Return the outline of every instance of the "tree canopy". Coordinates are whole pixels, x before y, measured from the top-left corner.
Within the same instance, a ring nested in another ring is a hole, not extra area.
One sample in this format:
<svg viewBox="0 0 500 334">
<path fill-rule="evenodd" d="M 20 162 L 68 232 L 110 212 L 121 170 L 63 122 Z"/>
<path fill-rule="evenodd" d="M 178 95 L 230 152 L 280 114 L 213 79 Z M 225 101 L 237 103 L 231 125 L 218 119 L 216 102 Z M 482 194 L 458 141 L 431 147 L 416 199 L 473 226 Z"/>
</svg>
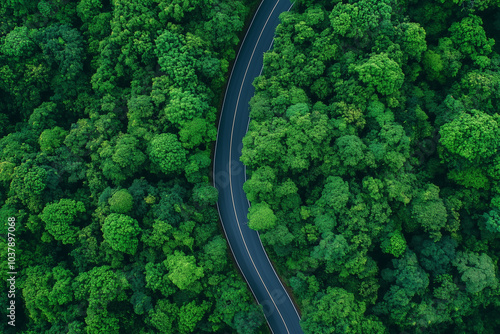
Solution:
<svg viewBox="0 0 500 334">
<path fill-rule="evenodd" d="M 266 329 L 264 315 L 228 257 L 226 241 L 218 228 L 217 191 L 211 184 L 211 161 L 219 102 L 245 26 L 258 5 L 256 0 L 154 0 L 0 1 L 0 212 L 2 235 L 7 235 L 9 216 L 16 219 L 15 241 L 0 240 L 0 254 L 7 259 L 8 248 L 16 247 L 16 332 L 23 333 L 260 333 Z M 11 325 L 1 321 L 0 333 L 12 333 Z M 0 313 L 4 319 L 9 310 L 3 308 Z M 4 270 L 0 275 L 5 282 L 8 273 Z M 7 293 L 0 300 L 8 304 Z"/>
<path fill-rule="evenodd" d="M 500 51 L 498 47 L 500 2 L 496 1 L 427 0 L 397 1 L 356 0 L 348 1 L 296 0 L 291 11 L 282 14 L 272 49 L 265 53 L 262 74 L 254 80 L 255 94 L 251 101 L 249 130 L 244 138 L 241 161 L 248 167 L 249 178 L 243 186 L 250 202 L 249 225 L 259 231 L 266 250 L 292 290 L 302 311 L 301 325 L 305 333 L 424 333 L 464 332 L 493 333 L 500 327 L 497 318 L 499 297 L 497 262 L 500 250 L 498 241 L 500 197 L 498 183 L 500 176 L 498 141 Z"/>
</svg>

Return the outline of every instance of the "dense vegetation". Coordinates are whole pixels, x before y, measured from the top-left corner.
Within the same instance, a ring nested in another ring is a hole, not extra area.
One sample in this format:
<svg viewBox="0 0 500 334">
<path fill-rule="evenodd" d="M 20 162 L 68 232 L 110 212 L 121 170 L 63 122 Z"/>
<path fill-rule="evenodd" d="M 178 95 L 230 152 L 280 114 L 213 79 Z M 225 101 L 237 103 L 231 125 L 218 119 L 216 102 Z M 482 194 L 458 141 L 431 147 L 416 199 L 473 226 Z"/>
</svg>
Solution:
<svg viewBox="0 0 500 334">
<path fill-rule="evenodd" d="M 1 316 L 0 333 L 96 333 L 256 333 L 265 322 L 248 289 L 230 261 L 226 242 L 218 228 L 217 193 L 209 178 L 211 147 L 216 135 L 216 114 L 227 72 L 245 22 L 256 3 L 252 0 L 87 0 L 75 1 L 51 0 L 9 0 L 0 2 L 0 219 L 4 237 L 8 217 L 16 217 L 16 328 L 7 325 L 7 293 L 0 293 Z M 6 238 L 0 238 L 0 256 L 4 265 L 7 258 Z M 0 280 L 7 287 L 7 269 L 2 265 Z"/>
<path fill-rule="evenodd" d="M 297 0 L 293 12 L 282 14 L 273 49 L 265 55 L 263 74 L 253 82 L 257 91 L 251 103 L 251 124 L 244 141 L 242 160 L 252 171 L 244 187 L 252 206 L 249 216 L 249 226 L 260 231 L 266 248 L 295 294 L 303 313 L 302 325 L 306 333 L 500 333 L 500 286 L 499 282 L 500 222 L 500 1 L 496 0 L 358 0 Z"/>
</svg>

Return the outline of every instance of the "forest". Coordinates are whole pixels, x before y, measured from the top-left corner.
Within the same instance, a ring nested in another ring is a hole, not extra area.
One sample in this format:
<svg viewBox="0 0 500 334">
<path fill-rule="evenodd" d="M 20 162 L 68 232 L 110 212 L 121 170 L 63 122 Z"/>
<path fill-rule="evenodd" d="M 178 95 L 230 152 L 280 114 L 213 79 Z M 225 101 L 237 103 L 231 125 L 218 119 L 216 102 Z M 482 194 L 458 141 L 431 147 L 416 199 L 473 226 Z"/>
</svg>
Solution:
<svg viewBox="0 0 500 334">
<path fill-rule="evenodd" d="M 248 180 L 243 187 L 250 201 L 249 226 L 259 231 L 266 249 L 301 310 L 303 331 L 308 334 L 347 333 L 499 333 L 500 325 L 500 0 L 296 0 L 291 11 L 282 14 L 272 50 L 264 55 L 263 74 L 254 81 L 256 93 L 251 102 L 251 120 L 240 159 L 248 166 Z M 268 333 L 265 319 L 233 262 L 220 226 L 210 171 L 219 109 L 229 71 L 245 28 L 258 5 L 259 0 L 5 0 L 0 2 L 0 247 L 2 291 L 0 333 L 38 334 Z M 9 247 L 7 233 L 12 216 L 15 220 L 16 328 L 7 324 Z"/>
<path fill-rule="evenodd" d="M 264 55 L 264 71 L 254 82 L 256 93 L 251 102 L 251 124 L 244 140 L 242 160 L 252 173 L 244 187 L 250 202 L 249 225 L 259 231 L 264 244 L 284 280 L 291 288 L 302 312 L 301 325 L 306 333 L 500 333 L 500 286 L 499 282 L 500 222 L 500 1 L 496 0 L 361 0 L 357 1 L 297 0 L 293 11 L 281 14 L 273 49 Z"/>
<path fill-rule="evenodd" d="M 216 207 L 217 193 L 210 179 L 211 152 L 216 133 L 216 118 L 230 63 L 235 57 L 240 37 L 258 2 L 251 0 L 80 0 L 7 0 L 0 3 L 0 218 L 2 229 L 0 243 L 2 293 L 0 297 L 1 313 L 0 332 L 21 334 L 206 333 L 257 333 L 266 328 L 263 314 L 232 262 L 218 219 Z M 16 327 L 7 324 L 8 287 L 7 260 L 8 256 L 7 230 L 10 217 L 15 218 Z"/>
</svg>

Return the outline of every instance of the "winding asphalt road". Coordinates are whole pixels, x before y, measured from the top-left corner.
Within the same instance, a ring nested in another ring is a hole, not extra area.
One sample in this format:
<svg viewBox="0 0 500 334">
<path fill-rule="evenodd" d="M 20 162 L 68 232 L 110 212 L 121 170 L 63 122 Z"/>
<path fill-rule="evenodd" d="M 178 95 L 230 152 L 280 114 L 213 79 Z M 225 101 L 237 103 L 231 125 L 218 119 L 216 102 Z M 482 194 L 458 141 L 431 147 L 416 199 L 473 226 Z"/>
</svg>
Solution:
<svg viewBox="0 0 500 334">
<path fill-rule="evenodd" d="M 260 74 L 263 64 L 263 53 L 271 47 L 275 30 L 279 22 L 279 14 L 290 9 L 291 5 L 290 0 L 263 0 L 254 17 L 241 46 L 232 70 L 225 96 L 219 123 L 213 167 L 214 185 L 219 191 L 218 209 L 226 237 L 237 263 L 255 298 L 263 307 L 266 319 L 273 333 L 278 334 L 303 334 L 299 324 L 300 317 L 286 290 L 281 283 L 265 252 L 257 232 L 247 227 L 247 217 L 249 203 L 243 190 L 243 184 L 246 179 L 246 168 L 240 161 L 242 145 L 242 139 L 247 131 L 249 119 L 249 102 L 254 93 L 253 80 Z"/>
</svg>

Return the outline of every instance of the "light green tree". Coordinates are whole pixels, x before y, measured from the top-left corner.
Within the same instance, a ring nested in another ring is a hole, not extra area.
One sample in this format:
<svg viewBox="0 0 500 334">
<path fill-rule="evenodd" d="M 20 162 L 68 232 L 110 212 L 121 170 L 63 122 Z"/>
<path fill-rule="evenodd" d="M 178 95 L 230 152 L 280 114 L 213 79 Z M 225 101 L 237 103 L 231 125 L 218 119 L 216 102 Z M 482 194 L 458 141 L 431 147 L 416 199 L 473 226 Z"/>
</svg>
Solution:
<svg viewBox="0 0 500 334">
<path fill-rule="evenodd" d="M 137 221 L 129 216 L 117 213 L 111 213 L 105 220 L 102 229 L 104 240 L 108 242 L 112 249 L 132 255 L 136 253 L 139 242 L 138 235 L 140 234 L 141 230 Z"/>
<path fill-rule="evenodd" d="M 440 129 L 440 142 L 448 152 L 452 153 L 454 156 L 449 157 L 445 155 L 444 158 L 449 161 L 456 160 L 462 158 L 471 162 L 490 157 L 496 153 L 498 145 L 500 132 L 500 128 L 496 118 L 477 110 L 473 110 L 473 114 L 465 113 L 454 119 L 450 122 L 443 125 Z"/>
<path fill-rule="evenodd" d="M 427 50 L 426 37 L 426 33 L 423 27 L 421 27 L 418 23 L 410 22 L 405 22 L 400 25 L 401 30 L 402 30 L 400 38 L 401 47 L 403 52 L 410 57 L 420 61 L 422 53 Z"/>
<path fill-rule="evenodd" d="M 261 202 L 251 206 L 249 210 L 248 217 L 248 226 L 253 229 L 259 231 L 272 228 L 275 226 L 277 219 L 273 211 L 270 207 L 266 202 Z"/>
<path fill-rule="evenodd" d="M 25 57 L 30 56 L 35 49 L 36 45 L 32 39 L 33 35 L 30 31 L 25 25 L 16 27 L 6 35 L 4 42 L 0 47 L 1 52 L 8 56 L 13 57 Z"/>
<path fill-rule="evenodd" d="M 203 268 L 196 265 L 196 260 L 194 256 L 185 255 L 182 251 L 175 251 L 175 253 L 167 257 L 167 260 L 164 261 L 166 267 L 169 271 L 168 277 L 179 289 L 184 290 L 188 289 L 191 285 L 204 276 L 204 272 Z"/>
<path fill-rule="evenodd" d="M 57 126 L 53 128 L 45 130 L 40 134 L 39 143 L 41 151 L 49 154 L 53 153 L 56 149 L 60 147 L 64 140 L 68 132 L 62 128 Z"/>
<path fill-rule="evenodd" d="M 375 333 L 380 334 L 387 333 L 387 330 L 380 320 L 374 316 L 365 316 L 366 308 L 365 303 L 356 301 L 354 295 L 341 288 L 335 287 L 328 287 L 326 291 L 321 292 L 308 308 L 301 320 L 301 325 L 305 333 L 311 334 L 315 333 L 334 334 Z"/>
<path fill-rule="evenodd" d="M 179 309 L 175 303 L 172 303 L 166 299 L 159 299 L 155 307 L 154 311 L 150 312 L 150 317 L 152 325 L 158 330 L 162 333 L 174 333 L 174 322 L 178 319 L 179 315 Z"/>
<path fill-rule="evenodd" d="M 197 324 L 203 317 L 211 305 L 204 300 L 200 305 L 197 305 L 195 301 L 191 301 L 180 308 L 179 317 L 179 329 L 180 333 L 193 333 L 195 329 Z"/>
<path fill-rule="evenodd" d="M 202 205 L 215 205 L 218 199 L 218 190 L 214 187 L 211 185 L 207 183 L 200 183 L 196 184 L 193 190 L 193 199 L 198 203 Z"/>
<path fill-rule="evenodd" d="M 463 54 L 469 56 L 475 61 L 480 56 L 486 56 L 492 52 L 492 48 L 495 42 L 493 38 L 487 38 L 486 33 L 483 28 L 483 21 L 478 15 L 470 15 L 464 18 L 459 22 L 453 23 L 449 30 L 451 34 L 451 39 L 458 50 Z"/>
<path fill-rule="evenodd" d="M 387 53 L 380 53 L 372 56 L 367 60 L 358 65 L 351 67 L 354 72 L 358 73 L 360 80 L 369 86 L 375 88 L 377 92 L 383 95 L 391 95 L 400 89 L 404 81 L 404 74 L 398 63 L 388 57 Z"/>
<path fill-rule="evenodd" d="M 187 151 L 182 146 L 175 134 L 167 133 L 162 133 L 154 137 L 150 143 L 148 149 L 148 153 L 150 158 L 160 169 L 164 174 L 170 174 L 179 171 L 184 165 L 186 161 Z"/>
<path fill-rule="evenodd" d="M 396 257 L 400 257 L 405 251 L 407 247 L 407 244 L 405 239 L 401 232 L 395 232 L 394 233 L 390 233 L 386 239 L 382 242 L 381 247 L 383 252 L 391 254 Z"/>
<path fill-rule="evenodd" d="M 29 316 L 35 323 L 43 323 L 42 319 L 46 319 L 51 323 L 56 323 L 63 312 L 65 307 L 72 302 L 74 298 L 72 284 L 74 278 L 71 271 L 60 266 L 52 268 L 41 265 L 28 267 L 26 270 L 26 279 L 22 286 L 22 293 Z"/>
<path fill-rule="evenodd" d="M 72 244 L 76 242 L 79 228 L 73 225 L 78 216 L 85 211 L 84 203 L 64 198 L 55 203 L 48 204 L 40 215 L 40 219 L 45 223 L 45 228 L 56 240 L 60 241 L 64 244 Z"/>
<path fill-rule="evenodd" d="M 115 192 L 111 198 L 109 198 L 108 202 L 110 206 L 110 209 L 112 212 L 124 214 L 128 212 L 132 209 L 133 205 L 133 198 L 131 194 L 125 189 L 121 189 L 116 192 Z"/>
</svg>

